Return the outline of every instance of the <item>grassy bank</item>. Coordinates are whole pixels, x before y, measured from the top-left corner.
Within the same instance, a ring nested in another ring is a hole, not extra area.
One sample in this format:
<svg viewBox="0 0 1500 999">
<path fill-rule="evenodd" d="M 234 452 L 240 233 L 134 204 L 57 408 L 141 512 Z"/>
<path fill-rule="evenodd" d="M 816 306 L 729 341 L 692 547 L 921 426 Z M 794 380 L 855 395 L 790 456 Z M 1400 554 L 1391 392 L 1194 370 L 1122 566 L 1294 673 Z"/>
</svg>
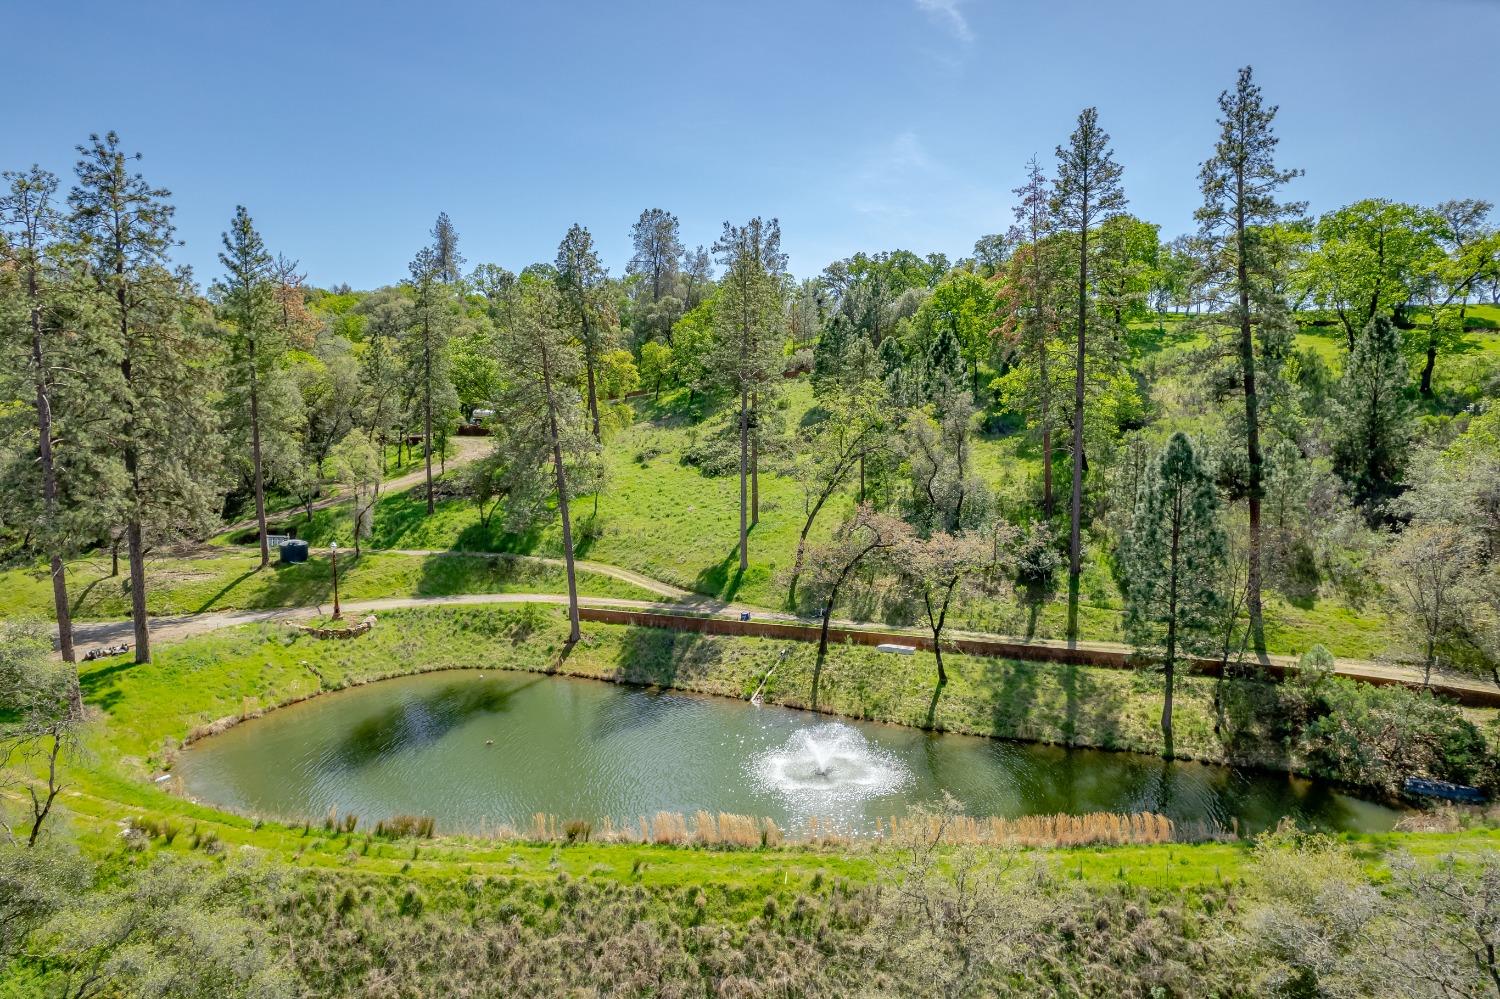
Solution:
<svg viewBox="0 0 1500 999">
<path fill-rule="evenodd" d="M 153 615 L 189 614 L 218 610 L 309 606 L 332 602 L 332 575 L 327 555 L 315 555 L 303 564 L 283 565 L 276 561 L 262 571 L 257 554 L 210 552 L 179 557 L 161 556 L 148 563 L 148 612 Z M 444 555 L 422 556 L 367 552 L 356 558 L 346 552 L 339 561 L 340 595 L 345 600 L 486 593 L 566 593 L 564 569 L 528 560 Z M 108 557 L 90 557 L 68 563 L 69 590 L 75 619 L 116 619 L 130 616 L 129 574 L 112 575 Z M 27 616 L 53 617 L 50 579 L 43 567 L 0 571 L 0 618 Z M 581 595 L 652 600 L 659 595 L 603 574 L 580 570 L 577 581 Z"/>
<path fill-rule="evenodd" d="M 1456 856 L 1463 870 L 1500 848 L 1500 832 L 1480 827 L 1440 833 L 1344 836 L 1336 847 L 1284 840 L 1272 850 L 1245 841 L 979 852 L 979 877 L 965 851 L 911 852 L 889 845 L 839 844 L 734 850 L 642 844 L 550 843 L 454 837 L 392 839 L 374 835 L 367 822 L 350 831 L 229 814 L 171 795 L 152 779 L 189 733 L 320 692 L 419 670 L 472 667 L 538 670 L 744 696 L 777 664 L 766 686 L 768 700 L 809 704 L 814 666 L 811 645 L 590 624 L 584 641 L 568 651 L 560 609 L 534 605 L 396 610 L 360 640 L 320 642 L 273 626 L 240 627 L 166 646 L 148 666 L 109 659 L 84 666 L 82 683 L 92 716 L 79 751 L 67 759 L 62 820 L 86 861 L 71 859 L 54 837 L 45 853 L 0 846 L 0 881 L 33 945 L 0 967 L 0 995 L 54 994 L 71 961 L 95 957 L 93 927 L 109 932 L 118 913 L 151 914 L 125 942 L 182 981 L 225 975 L 216 994 L 289 977 L 296 986 L 256 994 L 552 994 L 586 984 L 609 994 L 856 995 L 921 993 L 969 952 L 984 956 L 983 992 L 1045 989 L 1100 996 L 1256 995 L 1253 916 L 1283 904 L 1275 878 L 1289 867 L 1296 886 L 1336 873 L 1323 897 L 1338 912 L 1367 881 L 1389 882 L 1398 855 L 1438 869 L 1438 860 Z M 859 647 L 838 647 L 817 676 L 820 706 L 857 716 L 997 734 L 1152 749 L 1155 692 L 1128 673 L 947 656 L 952 681 L 934 698 L 931 656 L 892 657 Z M 1205 746 L 1206 690 L 1197 680 L 1184 688 L 1178 724 Z M 928 906 L 974 912 L 984 935 L 919 917 Z M 138 966 L 114 964 L 108 972 L 128 983 Z"/>
<path fill-rule="evenodd" d="M 850 717 L 961 733 L 1151 753 L 1161 751 L 1159 690 L 1149 674 L 955 655 L 944 656 L 951 681 L 939 689 L 931 655 L 894 656 L 861 646 L 835 646 L 819 670 L 814 644 L 590 624 L 581 643 L 567 648 L 564 611 L 554 606 L 520 605 L 512 607 L 448 607 L 388 611 L 371 634 L 349 642 L 318 641 L 273 625 L 253 626 L 201 636 L 164 648 L 150 665 L 134 666 L 115 661 L 83 668 L 84 695 L 107 715 L 91 743 L 99 758 L 117 761 L 112 769 L 135 780 L 151 776 L 170 758 L 163 751 L 200 727 L 255 713 L 326 690 L 424 670 L 477 667 L 533 670 L 746 698 L 766 679 L 764 698 L 771 703 L 822 710 Z M 1189 677 L 1178 683 L 1176 717 L 1176 754 L 1212 762 L 1235 762 L 1277 769 L 1302 769 L 1306 765 L 1278 728 L 1276 687 L 1255 681 L 1235 681 L 1230 691 L 1242 719 L 1230 748 L 1214 733 L 1213 680 Z"/>
</svg>

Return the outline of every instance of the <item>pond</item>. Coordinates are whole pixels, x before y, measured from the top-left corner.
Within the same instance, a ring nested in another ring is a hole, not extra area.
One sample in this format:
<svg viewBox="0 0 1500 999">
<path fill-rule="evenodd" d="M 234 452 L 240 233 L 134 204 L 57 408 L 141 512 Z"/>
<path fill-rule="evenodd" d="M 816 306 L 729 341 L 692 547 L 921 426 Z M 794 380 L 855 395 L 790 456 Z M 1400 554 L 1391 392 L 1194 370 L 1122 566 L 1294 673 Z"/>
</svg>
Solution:
<svg viewBox="0 0 1500 999">
<path fill-rule="evenodd" d="M 289 820 L 321 817 L 332 808 L 368 821 L 400 814 L 434 816 L 442 832 L 482 832 L 504 824 L 521 825 L 539 811 L 565 818 L 630 819 L 660 811 L 719 811 L 772 818 L 795 832 L 815 817 L 855 834 L 918 803 L 936 803 L 947 790 L 975 815 L 1156 811 L 1184 824 L 1200 821 L 1258 832 L 1286 816 L 1329 831 L 1383 831 L 1392 826 L 1401 813 L 1311 780 L 1144 756 L 932 733 L 900 726 L 829 720 L 826 716 L 723 698 L 529 673 L 452 671 L 393 679 L 314 698 L 200 741 L 181 753 L 176 768 L 189 795 L 234 811 Z"/>
</svg>

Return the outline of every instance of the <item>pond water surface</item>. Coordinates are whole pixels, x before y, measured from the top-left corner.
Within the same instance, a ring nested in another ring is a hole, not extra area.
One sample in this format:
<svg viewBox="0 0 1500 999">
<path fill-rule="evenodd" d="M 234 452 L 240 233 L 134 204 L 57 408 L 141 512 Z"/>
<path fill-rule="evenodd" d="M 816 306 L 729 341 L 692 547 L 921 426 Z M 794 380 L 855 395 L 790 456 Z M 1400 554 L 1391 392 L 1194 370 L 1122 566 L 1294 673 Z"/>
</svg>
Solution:
<svg viewBox="0 0 1500 999">
<path fill-rule="evenodd" d="M 830 721 L 826 716 L 728 699 L 527 673 L 450 671 L 394 679 L 314 698 L 200 741 L 181 754 L 176 767 L 190 796 L 237 811 L 290 820 L 322 817 L 331 807 L 369 822 L 396 814 L 433 815 L 440 830 L 480 832 L 505 824 L 522 825 L 537 811 L 568 818 L 627 820 L 662 810 L 689 813 L 700 809 L 769 817 L 794 832 L 815 816 L 854 833 L 871 828 L 875 819 L 902 814 L 914 803 L 936 803 L 947 790 L 974 815 L 1155 811 L 1184 824 L 1199 821 L 1256 832 L 1287 816 L 1329 831 L 1389 830 L 1401 813 L 1311 780 L 1123 753 L 1073 749 L 927 732 L 893 725 Z"/>
</svg>

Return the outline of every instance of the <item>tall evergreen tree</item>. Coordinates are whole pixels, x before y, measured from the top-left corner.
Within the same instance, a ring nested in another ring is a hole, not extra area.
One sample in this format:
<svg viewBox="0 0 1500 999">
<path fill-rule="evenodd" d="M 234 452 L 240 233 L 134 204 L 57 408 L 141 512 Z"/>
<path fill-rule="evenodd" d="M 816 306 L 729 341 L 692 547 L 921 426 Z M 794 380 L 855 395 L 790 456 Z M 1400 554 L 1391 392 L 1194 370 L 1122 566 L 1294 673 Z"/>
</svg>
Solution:
<svg viewBox="0 0 1500 999">
<path fill-rule="evenodd" d="M 238 205 L 229 230 L 222 235 L 223 250 L 218 256 L 227 273 L 215 288 L 219 302 L 218 317 L 224 329 L 228 348 L 227 387 L 237 409 L 242 405 L 248 418 L 252 484 L 262 567 L 268 566 L 270 556 L 266 520 L 264 464 L 262 450 L 262 408 L 266 390 L 286 345 L 281 338 L 283 328 L 277 322 L 277 307 L 273 277 L 274 262 L 245 207 Z"/>
<path fill-rule="evenodd" d="M 1218 520 L 1218 500 L 1212 480 L 1186 435 L 1175 433 L 1142 484 L 1130 529 L 1122 545 L 1121 560 L 1125 602 L 1125 631 L 1137 651 L 1159 660 L 1165 678 L 1161 725 L 1166 759 L 1174 756 L 1173 705 L 1176 666 L 1180 656 L 1206 650 L 1211 643 L 1220 600 L 1217 586 L 1226 552 L 1226 541 Z"/>
<path fill-rule="evenodd" d="M 450 305 L 450 287 L 445 281 L 446 270 L 438 248 L 430 245 L 421 249 L 409 265 L 409 284 L 414 294 L 411 316 L 412 324 L 402 342 L 409 387 L 414 389 L 422 418 L 427 511 L 431 514 L 435 509 L 432 463 L 434 432 L 437 420 L 451 421 L 457 410 L 457 396 L 450 377 L 450 353 L 448 345 L 452 317 Z"/>
<path fill-rule="evenodd" d="M 433 242 L 434 264 L 439 281 L 450 286 L 456 286 L 462 279 L 462 270 L 464 259 L 458 250 L 459 238 L 456 228 L 444 211 L 440 212 L 431 231 Z"/>
<path fill-rule="evenodd" d="M 1263 243 L 1267 227 L 1302 214 L 1305 204 L 1277 201 L 1277 191 L 1302 171 L 1277 168 L 1274 156 L 1278 140 L 1272 127 L 1278 108 L 1265 105 L 1248 66 L 1240 70 L 1235 90 L 1224 90 L 1219 97 L 1221 131 L 1213 154 L 1199 169 L 1204 203 L 1195 213 L 1210 285 L 1224 293 L 1227 316 L 1237 328 L 1240 380 L 1244 401 L 1249 529 L 1247 603 L 1251 641 L 1258 652 L 1265 653 L 1262 601 L 1262 548 L 1261 507 L 1264 494 L 1264 464 L 1260 436 L 1260 401 L 1257 385 L 1257 328 L 1268 329 L 1267 313 L 1282 311 L 1275 289 L 1280 285 L 1280 255 Z"/>
<path fill-rule="evenodd" d="M 1010 293 L 1006 298 L 1008 309 L 1003 328 L 1013 333 L 1021 345 L 1022 370 L 1032 375 L 1028 402 L 1034 403 L 1037 412 L 1043 464 L 1043 514 L 1049 520 L 1054 512 L 1053 479 L 1053 442 L 1055 389 L 1051 361 L 1057 335 L 1058 313 L 1056 306 L 1056 247 L 1047 239 L 1050 229 L 1048 183 L 1035 156 L 1028 162 L 1026 182 L 1012 191 L 1019 199 L 1014 212 L 1016 221 L 1008 240 L 1014 249 L 1009 259 Z"/>
<path fill-rule="evenodd" d="M 1373 521 L 1381 515 L 1384 503 L 1396 494 L 1411 434 L 1411 409 L 1405 395 L 1410 373 L 1403 353 L 1400 335 L 1391 319 L 1382 315 L 1369 322 L 1347 359 L 1338 385 L 1333 447 L 1334 468 L 1345 483 L 1353 499 Z"/>
<path fill-rule="evenodd" d="M 214 388 L 214 367 L 198 321 L 184 312 L 191 288 L 186 273 L 171 270 L 169 252 L 175 241 L 169 191 L 151 187 L 139 173 L 131 173 L 117 135 L 112 132 L 80 146 L 76 183 L 69 196 L 72 226 L 90 258 L 93 304 L 109 328 L 109 351 L 118 364 L 118 393 L 108 444 L 122 463 L 124 475 L 122 502 L 137 664 L 151 661 L 145 559 L 150 542 L 207 531 L 218 507 L 218 444 L 209 437 L 214 423 L 207 407 Z"/>
<path fill-rule="evenodd" d="M 65 277 L 56 274 L 46 257 L 62 241 L 62 220 L 54 202 L 58 182 L 54 175 L 35 167 L 23 173 L 6 172 L 2 177 L 9 187 L 0 197 L 0 269 L 7 277 L 0 323 L 5 371 L 18 376 L 14 384 L 6 386 L 6 398 L 31 398 L 33 404 L 24 433 L 36 436 L 36 470 L 40 479 L 41 511 L 18 512 L 17 520 L 39 513 L 37 536 L 49 564 L 61 656 L 67 663 L 75 662 L 70 611 L 63 560 L 67 533 L 61 521 L 59 460 L 54 456 L 56 389 L 59 375 L 68 365 L 64 352 L 65 339 L 58 328 L 58 286 Z M 30 488 L 12 488 L 7 484 L 7 495 L 35 495 Z M 72 696 L 75 709 L 82 710 L 75 674 Z M 30 448 L 21 450 L 30 468 Z"/>
<path fill-rule="evenodd" d="M 685 312 L 695 309 L 711 294 L 714 277 L 710 254 L 701 244 L 693 250 L 687 251 L 683 258 L 682 274 L 683 280 L 683 307 Z"/>
<path fill-rule="evenodd" d="M 628 273 L 641 276 L 650 294 L 650 301 L 654 303 L 673 291 L 684 248 L 680 238 L 680 226 L 676 216 L 660 208 L 651 208 L 642 212 L 631 232 L 634 254 L 627 268 Z"/>
<path fill-rule="evenodd" d="M 715 383 L 738 398 L 740 500 L 739 565 L 742 572 L 748 569 L 748 530 L 750 518 L 749 480 L 752 472 L 753 403 L 768 389 L 780 366 L 782 313 L 780 274 L 786 261 L 779 247 L 780 233 L 777 219 L 767 223 L 757 217 L 741 228 L 727 223 L 714 248 L 726 270 L 714 307 L 714 336 L 705 365 Z"/>
<path fill-rule="evenodd" d="M 526 513 L 534 517 L 545 509 L 541 500 L 552 492 L 561 524 L 570 613 L 570 643 L 580 640 L 580 630 L 570 504 L 574 491 L 574 476 L 585 466 L 597 460 L 598 442 L 584 425 L 575 386 L 584 365 L 581 346 L 571 334 L 569 313 L 551 282 L 525 280 L 514 322 L 498 332 L 499 355 L 511 373 L 497 406 L 496 459 L 508 468 L 510 507 L 520 507 L 523 496 L 531 498 Z M 550 465 L 553 489 L 547 490 L 532 480 Z M 521 510 L 507 509 L 508 527 L 525 527 L 516 521 Z"/>
<path fill-rule="evenodd" d="M 615 345 L 617 339 L 606 296 L 608 273 L 594 247 L 592 236 L 586 228 L 574 223 L 559 245 L 555 262 L 557 286 L 561 296 L 561 305 L 581 348 L 587 391 L 587 405 L 595 441 L 603 441 L 597 396 L 597 372 L 602 359 Z"/>
<path fill-rule="evenodd" d="M 1057 146 L 1058 170 L 1050 206 L 1054 227 L 1073 240 L 1077 281 L 1075 363 L 1072 441 L 1072 485 L 1070 515 L 1070 602 L 1076 602 L 1082 563 L 1081 553 L 1082 492 L 1084 469 L 1084 414 L 1086 387 L 1085 373 L 1090 296 L 1090 235 L 1098 225 L 1121 212 L 1127 202 L 1119 180 L 1123 169 L 1114 161 L 1109 135 L 1098 126 L 1097 109 L 1092 107 L 1082 110 L 1067 147 Z M 1070 614 L 1069 637 L 1076 635 L 1076 618 Z"/>
</svg>

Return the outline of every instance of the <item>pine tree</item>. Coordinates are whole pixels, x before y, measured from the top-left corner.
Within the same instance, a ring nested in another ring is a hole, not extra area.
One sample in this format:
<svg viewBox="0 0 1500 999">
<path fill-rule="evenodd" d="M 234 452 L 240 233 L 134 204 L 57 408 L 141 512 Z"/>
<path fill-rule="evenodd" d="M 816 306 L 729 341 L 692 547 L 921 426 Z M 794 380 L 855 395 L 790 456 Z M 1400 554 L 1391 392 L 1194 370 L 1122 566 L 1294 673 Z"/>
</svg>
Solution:
<svg viewBox="0 0 1500 999">
<path fill-rule="evenodd" d="M 150 662 L 145 559 L 149 543 L 208 532 L 219 505 L 218 443 L 213 437 L 214 422 L 207 406 L 215 389 L 215 366 L 198 317 L 186 313 L 191 289 L 187 273 L 172 271 L 168 254 L 175 241 L 169 191 L 151 187 L 139 173 L 130 173 L 117 135 L 111 132 L 80 147 L 76 183 L 69 196 L 72 226 L 90 258 L 92 304 L 108 329 L 109 351 L 119 368 L 106 447 L 118 456 L 124 470 L 121 500 L 129 565 L 136 663 Z"/>
<path fill-rule="evenodd" d="M 1070 515 L 1070 604 L 1076 604 L 1081 568 L 1082 491 L 1084 468 L 1084 414 L 1086 387 L 1085 373 L 1088 322 L 1090 310 L 1090 233 L 1100 224 L 1123 210 L 1126 200 L 1120 184 L 1121 168 L 1113 159 L 1109 135 L 1098 126 L 1097 109 L 1090 107 L 1081 112 L 1068 146 L 1057 146 L 1058 172 L 1050 205 L 1054 226 L 1075 241 L 1077 285 L 1073 424 L 1072 431 L 1072 485 Z M 1070 613 L 1069 635 L 1076 636 L 1076 617 Z"/>
<path fill-rule="evenodd" d="M 410 387 L 414 388 L 422 416 L 427 512 L 435 511 L 432 463 L 434 430 L 437 419 L 447 423 L 456 416 L 458 399 L 450 375 L 449 335 L 453 317 L 451 311 L 451 288 L 444 280 L 448 272 L 439 246 L 423 247 L 409 265 L 409 284 L 414 294 L 411 325 L 401 343 Z"/>
<path fill-rule="evenodd" d="M 1333 447 L 1334 467 L 1355 501 L 1373 522 L 1381 515 L 1384 503 L 1396 494 L 1411 434 L 1411 410 L 1406 394 L 1410 371 L 1401 350 L 1401 337 L 1391 319 L 1380 315 L 1368 324 L 1346 361 L 1338 386 Z"/>
<path fill-rule="evenodd" d="M 1016 222 L 1008 239 L 1014 249 L 1008 260 L 1010 294 L 1005 298 L 1009 309 L 1001 327 L 1018 339 L 1023 363 L 1016 369 L 1018 380 L 1025 379 L 1024 394 L 1037 413 L 1043 465 L 1043 516 L 1050 519 L 1054 511 L 1053 464 L 1054 397 L 1057 390 L 1051 363 L 1057 339 L 1058 313 L 1055 299 L 1057 279 L 1056 247 L 1048 238 L 1050 230 L 1048 183 L 1035 156 L 1028 162 L 1026 182 L 1012 191 L 1020 199 L 1014 211 Z"/>
<path fill-rule="evenodd" d="M 660 208 L 643 210 L 631 233 L 634 254 L 627 268 L 628 273 L 641 276 L 650 294 L 650 301 L 654 303 L 673 291 L 684 248 L 681 242 L 679 223 L 676 216 Z"/>
<path fill-rule="evenodd" d="M 831 318 L 822 331 L 813 347 L 813 367 L 811 379 L 814 391 L 819 396 L 837 386 L 842 374 L 846 352 L 854 333 L 846 317 L 840 313 Z"/>
<path fill-rule="evenodd" d="M 445 212 L 440 212 L 431 231 L 433 242 L 434 263 L 438 279 L 450 287 L 458 285 L 462 278 L 461 273 L 464 260 L 458 249 L 459 236 L 455 227 Z"/>
<path fill-rule="evenodd" d="M 66 339 L 57 327 L 60 286 L 67 276 L 55 274 L 47 258 L 61 240 L 61 220 L 54 204 L 57 178 L 36 166 L 24 173 L 7 172 L 2 177 L 9 187 L 0 198 L 0 271 L 6 276 L 0 323 L 5 351 L 4 370 L 17 376 L 16 384 L 7 387 L 4 398 L 35 400 L 22 434 L 36 437 L 35 470 L 40 479 L 41 510 L 15 511 L 17 523 L 34 516 L 39 527 L 36 534 L 49 563 L 61 656 L 67 663 L 75 662 L 70 611 L 63 560 L 66 535 L 60 516 L 59 460 L 55 457 L 57 385 L 60 373 L 69 366 L 63 355 Z M 5 497 L 35 496 L 38 490 L 6 483 Z M 27 448 L 17 470 L 26 479 L 33 463 Z M 74 708 L 81 711 L 82 703 L 75 676 L 72 693 Z"/>
<path fill-rule="evenodd" d="M 605 295 L 608 273 L 595 250 L 591 234 L 582 226 L 573 224 L 560 243 L 555 262 L 557 287 L 561 295 L 561 303 L 581 347 L 587 390 L 587 404 L 595 440 L 603 442 L 596 387 L 597 371 L 601 360 L 617 343 L 614 317 L 610 313 Z"/>
<path fill-rule="evenodd" d="M 1174 756 L 1173 703 L 1176 667 L 1181 656 L 1206 650 L 1212 642 L 1214 625 L 1221 599 L 1217 589 L 1227 544 L 1218 520 L 1218 498 L 1211 479 L 1187 436 L 1175 432 L 1142 485 L 1129 532 L 1122 545 L 1121 564 L 1125 602 L 1125 631 L 1138 653 L 1157 659 L 1165 675 L 1161 725 L 1166 759 Z"/>
<path fill-rule="evenodd" d="M 783 311 L 779 275 L 786 262 L 779 249 L 779 223 L 753 218 L 743 229 L 725 222 L 723 233 L 714 248 L 726 270 L 714 308 L 714 336 L 705 365 L 713 382 L 739 399 L 737 420 L 740 440 L 740 499 L 739 564 L 741 572 L 748 570 L 748 530 L 750 518 L 749 480 L 753 473 L 751 448 L 755 401 L 770 388 L 781 361 Z"/>
<path fill-rule="evenodd" d="M 272 259 L 244 206 L 238 206 L 230 227 L 222 236 L 224 250 L 218 256 L 227 273 L 214 289 L 219 300 L 218 317 L 223 327 L 229 354 L 227 387 L 237 409 L 242 406 L 249 422 L 251 474 L 262 567 L 268 566 L 270 555 L 266 522 L 264 465 L 262 449 L 262 411 L 268 387 L 286 345 L 282 338 L 283 327 L 278 324 Z"/>
<path fill-rule="evenodd" d="M 938 399 L 956 390 L 963 390 L 965 383 L 965 368 L 961 345 L 950 326 L 942 325 L 930 342 L 924 360 L 924 397 L 929 400 Z"/>
<path fill-rule="evenodd" d="M 1264 494 L 1264 462 L 1260 439 L 1260 401 L 1257 388 L 1257 326 L 1266 330 L 1265 312 L 1277 310 L 1275 290 L 1279 283 L 1280 256 L 1262 244 L 1266 228 L 1301 214 L 1304 204 L 1278 202 L 1275 192 L 1301 172 L 1277 168 L 1273 158 L 1278 140 L 1271 128 L 1278 108 L 1265 106 L 1249 66 L 1240 70 L 1235 91 L 1223 91 L 1219 97 L 1221 133 L 1213 156 L 1202 164 L 1199 177 L 1205 204 L 1195 212 L 1205 261 L 1216 286 L 1228 295 L 1226 314 L 1237 328 L 1240 378 L 1244 402 L 1249 528 L 1247 605 L 1251 640 L 1258 653 L 1265 650 L 1262 604 L 1262 548 L 1261 507 Z"/>
<path fill-rule="evenodd" d="M 514 322 L 498 333 L 499 356 L 512 372 L 497 406 L 496 460 L 506 465 L 512 485 L 508 506 L 521 506 L 521 497 L 530 497 L 529 513 L 534 516 L 543 510 L 542 498 L 552 491 L 561 523 L 570 612 L 570 643 L 580 640 L 580 628 L 570 506 L 575 476 L 597 461 L 599 445 L 581 421 L 582 409 L 574 387 L 584 366 L 581 347 L 571 335 L 566 309 L 553 285 L 545 281 L 525 281 Z M 535 476 L 550 463 L 553 489 L 547 490 L 535 481 Z M 508 527 L 521 527 L 515 520 L 520 510 L 507 509 Z"/>
</svg>

